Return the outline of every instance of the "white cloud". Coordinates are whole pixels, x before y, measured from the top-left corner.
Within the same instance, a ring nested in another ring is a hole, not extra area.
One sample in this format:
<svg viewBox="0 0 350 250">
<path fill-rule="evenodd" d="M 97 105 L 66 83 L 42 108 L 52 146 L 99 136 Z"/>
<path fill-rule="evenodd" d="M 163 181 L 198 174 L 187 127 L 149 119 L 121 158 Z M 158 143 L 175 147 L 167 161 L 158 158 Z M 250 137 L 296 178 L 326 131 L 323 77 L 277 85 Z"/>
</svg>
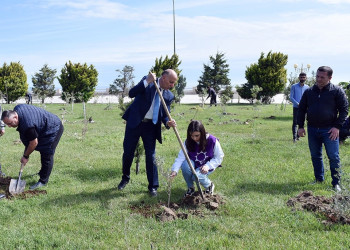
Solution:
<svg viewBox="0 0 350 250">
<path fill-rule="evenodd" d="M 54 0 L 52 1 L 44 2 L 42 3 L 45 8 L 55 8 L 60 7 L 65 8 L 64 15 L 72 18 L 87 17 L 101 18 L 110 19 L 122 19 L 126 20 L 139 19 L 139 15 L 135 13 L 127 6 L 119 3 L 106 0 L 86 0 L 64 1 L 58 1 Z"/>
<path fill-rule="evenodd" d="M 350 4 L 350 0 L 317 0 L 320 2 L 326 4 Z"/>
</svg>

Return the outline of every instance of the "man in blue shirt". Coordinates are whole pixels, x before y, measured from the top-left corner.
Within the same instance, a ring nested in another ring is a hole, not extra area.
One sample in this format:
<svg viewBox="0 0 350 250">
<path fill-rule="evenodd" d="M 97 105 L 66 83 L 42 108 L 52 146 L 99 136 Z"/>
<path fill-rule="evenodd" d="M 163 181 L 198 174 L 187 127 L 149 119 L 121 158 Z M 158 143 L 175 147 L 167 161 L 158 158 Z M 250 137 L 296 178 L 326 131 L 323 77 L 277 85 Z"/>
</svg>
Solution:
<svg viewBox="0 0 350 250">
<path fill-rule="evenodd" d="M 290 99 L 293 104 L 293 121 L 292 128 L 293 138 L 293 142 L 296 142 L 296 140 L 299 140 L 299 136 L 297 133 L 297 116 L 299 107 L 299 103 L 303 94 L 305 90 L 309 88 L 309 86 L 305 84 L 307 78 L 306 73 L 302 72 L 299 75 L 299 82 L 292 85 L 291 88 L 290 95 Z"/>
</svg>

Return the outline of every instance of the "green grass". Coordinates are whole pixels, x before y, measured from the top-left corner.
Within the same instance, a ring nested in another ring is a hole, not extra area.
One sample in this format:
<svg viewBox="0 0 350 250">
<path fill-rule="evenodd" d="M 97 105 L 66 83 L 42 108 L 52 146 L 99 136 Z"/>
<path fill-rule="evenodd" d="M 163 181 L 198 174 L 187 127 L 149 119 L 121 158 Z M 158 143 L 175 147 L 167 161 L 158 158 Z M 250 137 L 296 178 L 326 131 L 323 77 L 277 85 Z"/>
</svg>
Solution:
<svg viewBox="0 0 350 250">
<path fill-rule="evenodd" d="M 218 137 L 225 153 L 223 166 L 210 176 L 216 185 L 216 192 L 225 198 L 226 203 L 220 206 L 216 214 L 202 218 L 190 215 L 188 219 L 162 223 L 153 218 L 146 218 L 138 214 L 132 214 L 129 206 L 144 203 L 148 205 L 167 201 L 165 178 L 160 174 L 159 197 L 151 198 L 148 194 L 144 159 L 141 160 L 140 173 L 135 176 L 135 164 L 132 168 L 131 181 L 123 191 L 117 191 L 117 186 L 122 176 L 122 146 L 125 125 L 116 104 L 111 110 L 104 110 L 105 104 L 87 104 L 87 114 L 96 122 L 87 124 L 87 133 L 82 135 L 84 127 L 82 105 L 76 103 L 73 114 L 69 105 L 47 104 L 46 109 L 62 117 L 64 107 L 68 112 L 63 115 L 65 130 L 56 152 L 54 168 L 47 188 L 47 194 L 25 199 L 0 200 L 1 229 L 0 248 L 5 249 L 150 249 L 243 249 L 317 249 L 344 249 L 350 246 L 350 227 L 340 225 L 326 226 L 321 223 L 323 218 L 310 212 L 294 211 L 286 205 L 287 200 L 305 190 L 311 190 L 316 195 L 332 196 L 330 171 L 326 171 L 326 182 L 320 185 L 309 185 L 314 177 L 306 138 L 293 145 L 291 132 L 292 116 L 292 106 L 287 106 L 287 111 L 280 111 L 280 105 L 270 105 L 254 107 L 250 105 L 231 105 L 226 107 L 227 116 L 221 107 L 201 108 L 195 105 L 176 105 L 171 115 L 177 121 L 179 134 L 184 140 L 189 119 L 197 119 L 203 122 L 208 132 Z M 6 135 L 0 138 L 0 160 L 3 170 L 7 175 L 17 178 L 24 145 L 14 143 L 19 137 L 15 129 L 6 128 Z M 157 155 L 164 160 L 166 168 L 170 168 L 180 148 L 173 130 L 164 130 L 163 135 L 163 145 L 157 144 Z M 37 176 L 30 176 L 40 169 L 39 152 L 34 152 L 24 170 L 23 179 L 27 181 L 27 188 L 38 180 Z M 173 181 L 171 201 L 178 202 L 187 188 L 181 174 Z M 345 143 L 340 150 L 344 174 L 349 173 L 350 159 L 349 144 Z M 13 108 L 14 105 L 3 105 L 3 109 Z M 327 161 L 325 169 L 330 170 Z"/>
</svg>

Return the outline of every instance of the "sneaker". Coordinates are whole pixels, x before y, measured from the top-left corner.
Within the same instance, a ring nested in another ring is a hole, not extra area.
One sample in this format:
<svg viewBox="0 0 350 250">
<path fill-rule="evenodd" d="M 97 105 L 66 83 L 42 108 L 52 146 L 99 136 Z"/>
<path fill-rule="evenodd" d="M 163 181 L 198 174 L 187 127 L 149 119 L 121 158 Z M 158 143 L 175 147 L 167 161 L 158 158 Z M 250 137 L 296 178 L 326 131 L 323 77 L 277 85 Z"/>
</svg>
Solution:
<svg viewBox="0 0 350 250">
<path fill-rule="evenodd" d="M 30 188 L 28 189 L 33 190 L 44 186 L 47 185 L 39 181 L 38 182 L 31 186 L 30 187 Z"/>
<path fill-rule="evenodd" d="M 187 191 L 184 195 L 184 197 L 191 196 L 193 195 L 195 191 L 193 187 L 190 188 L 189 187 Z"/>
<path fill-rule="evenodd" d="M 337 184 L 333 186 L 333 190 L 336 192 L 341 192 L 341 188 L 339 184 Z"/>
<path fill-rule="evenodd" d="M 213 182 L 212 182 L 210 186 L 205 190 L 205 193 L 212 195 L 214 194 L 214 190 L 215 186 Z"/>
</svg>

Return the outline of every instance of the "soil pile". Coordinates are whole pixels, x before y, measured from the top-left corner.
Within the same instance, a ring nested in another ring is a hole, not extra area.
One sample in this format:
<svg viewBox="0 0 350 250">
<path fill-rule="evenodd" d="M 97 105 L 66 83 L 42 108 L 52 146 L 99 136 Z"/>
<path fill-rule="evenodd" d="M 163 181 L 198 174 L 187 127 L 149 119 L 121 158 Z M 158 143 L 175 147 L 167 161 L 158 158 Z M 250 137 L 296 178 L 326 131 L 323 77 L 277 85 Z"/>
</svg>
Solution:
<svg viewBox="0 0 350 250">
<path fill-rule="evenodd" d="M 332 224 L 336 223 L 345 224 L 350 224 L 350 196 L 344 196 L 338 195 L 328 198 L 321 196 L 314 196 L 311 191 L 304 191 L 294 198 L 292 198 L 287 201 L 287 205 L 297 209 L 305 210 L 309 211 L 323 215 L 326 219 L 321 222 L 327 224 Z"/>
<path fill-rule="evenodd" d="M 131 205 L 130 207 L 133 212 L 138 213 L 142 215 L 147 218 L 154 217 L 163 222 L 166 221 L 170 221 L 178 219 L 187 219 L 189 215 L 192 215 L 200 217 L 204 217 L 207 215 L 212 215 L 214 210 L 218 209 L 221 204 L 225 204 L 223 198 L 217 194 L 212 195 L 204 194 L 204 201 L 197 190 L 193 195 L 184 197 L 180 202 L 176 203 L 170 203 L 169 207 L 164 203 L 161 202 L 156 204 L 150 205 L 145 205 L 143 201 L 140 205 Z"/>
<path fill-rule="evenodd" d="M 9 193 L 9 187 L 12 177 L 6 176 L 8 177 L 1 177 L 0 175 L 0 194 L 5 194 L 7 199 L 10 199 L 14 197 L 14 196 Z M 16 195 L 16 198 L 24 199 L 31 198 L 31 197 L 43 194 L 47 194 L 47 191 L 45 190 L 27 190 L 20 194 Z"/>
</svg>

